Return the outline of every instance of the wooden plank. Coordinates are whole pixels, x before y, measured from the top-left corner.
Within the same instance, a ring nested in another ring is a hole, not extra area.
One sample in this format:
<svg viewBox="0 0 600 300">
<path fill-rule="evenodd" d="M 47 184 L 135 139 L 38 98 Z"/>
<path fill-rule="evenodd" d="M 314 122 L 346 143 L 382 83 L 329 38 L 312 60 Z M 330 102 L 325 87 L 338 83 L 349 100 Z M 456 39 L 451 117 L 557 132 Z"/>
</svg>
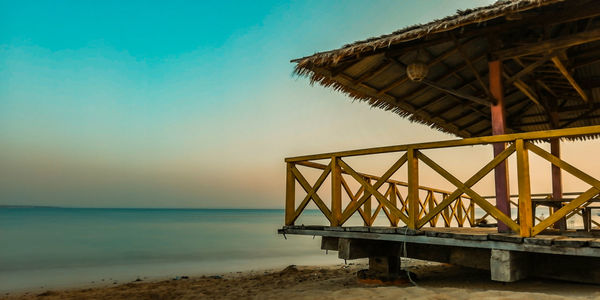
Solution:
<svg viewBox="0 0 600 300">
<path fill-rule="evenodd" d="M 571 85 L 577 92 L 580 95 L 584 102 L 589 102 L 589 98 L 585 92 L 579 85 L 564 65 L 560 59 L 556 56 L 554 56 L 553 58 L 552 56 L 552 61 L 557 68 L 561 73 L 568 81 Z M 597 34 L 600 34 L 600 30 L 599 33 Z"/>
<path fill-rule="evenodd" d="M 530 170 L 529 163 L 528 152 L 524 145 L 524 141 L 522 139 L 518 139 L 515 143 L 516 147 L 517 161 L 518 184 L 519 196 L 518 215 L 519 213 L 520 235 L 523 237 L 531 237 L 531 230 L 533 226 L 533 217 L 531 197 Z"/>
<path fill-rule="evenodd" d="M 499 164 L 511 155 L 515 150 L 515 146 L 511 145 L 506 149 L 498 155 L 491 161 L 482 168 L 463 184 L 467 187 L 471 187 L 478 182 Z M 422 218 L 418 224 L 418 228 L 422 227 L 429 220 L 446 208 L 457 198 L 462 194 L 463 194 L 462 190 L 458 189 L 449 195 L 431 211 L 427 215 Z M 445 215 L 444 217 L 447 223 L 451 221 L 449 217 Z"/>
<path fill-rule="evenodd" d="M 589 246 L 592 247 L 596 248 L 600 248 L 600 239 L 594 239 L 590 241 L 589 242 Z"/>
<path fill-rule="evenodd" d="M 506 242 L 515 243 L 522 243 L 524 238 L 519 235 L 515 234 L 497 233 L 491 233 L 489 234 L 488 235 L 488 239 L 491 240 Z"/>
<path fill-rule="evenodd" d="M 582 247 L 587 246 L 589 242 L 593 240 L 594 239 L 588 238 L 567 238 L 563 239 L 557 239 L 553 241 L 553 245 L 559 246 L 562 247 Z"/>
<path fill-rule="evenodd" d="M 600 28 L 560 37 L 548 40 L 525 44 L 516 47 L 492 52 L 492 56 L 496 57 L 502 60 L 529 55 L 539 54 L 558 49 L 562 49 L 595 41 L 600 40 Z"/>
<path fill-rule="evenodd" d="M 534 237 L 525 238 L 524 241 L 525 244 L 530 244 L 537 245 L 548 246 L 552 245 L 553 241 L 566 238 L 565 236 L 547 235 L 538 235 Z"/>
<path fill-rule="evenodd" d="M 592 126 L 560 129 L 520 133 L 506 134 L 489 136 L 450 140 L 434 142 L 400 145 L 362 149 L 309 155 L 285 158 L 285 162 L 295 162 L 311 160 L 327 159 L 333 156 L 344 157 L 364 155 L 387 153 L 405 151 L 409 148 L 420 149 L 418 150 L 453 147 L 496 143 L 511 142 L 517 139 L 522 139 L 526 140 L 535 139 L 547 139 L 561 137 L 570 137 L 600 134 L 600 125 Z"/>
<path fill-rule="evenodd" d="M 418 168 L 418 152 L 411 148 L 407 150 L 408 184 L 408 194 L 407 198 L 408 202 L 408 218 L 407 227 L 411 229 L 417 229 L 418 216 L 419 210 L 419 194 L 418 185 L 419 181 Z"/>
<path fill-rule="evenodd" d="M 285 214 L 285 225 L 294 225 L 294 216 L 296 211 L 295 202 L 295 183 L 296 181 L 292 169 L 293 163 L 286 163 L 286 191 Z"/>
<path fill-rule="evenodd" d="M 457 239 L 430 237 L 426 235 L 418 235 L 414 236 L 401 234 L 383 234 L 321 230 L 305 230 L 291 229 L 285 231 L 281 230 L 280 233 L 305 235 L 310 236 L 324 236 L 363 239 L 370 240 L 414 243 L 418 244 L 436 246 L 436 245 L 458 247 L 470 247 L 488 249 L 500 249 L 504 250 L 565 255 L 595 257 L 600 257 L 600 248 L 588 247 L 581 247 L 577 248 L 571 247 L 550 247 L 545 245 L 509 243 L 490 240 L 484 241 L 462 240 Z M 527 238 L 530 239 L 536 239 L 537 237 Z"/>
<path fill-rule="evenodd" d="M 372 226 L 374 227 L 370 227 L 370 232 L 384 234 L 396 234 L 396 232 L 397 228 L 393 227 L 386 227 Z"/>
<path fill-rule="evenodd" d="M 346 226 L 348 227 L 343 227 L 344 229 L 344 231 L 353 232 L 368 232 L 370 231 L 368 226 Z"/>
<path fill-rule="evenodd" d="M 338 163 L 339 158 L 333 156 L 331 159 L 331 211 L 332 215 L 331 220 L 331 226 L 341 226 L 342 212 L 341 190 L 342 186 L 341 181 L 341 169 Z"/>
<path fill-rule="evenodd" d="M 418 158 L 447 180 L 465 193 L 470 196 L 473 201 L 484 210 L 490 213 L 493 217 L 507 225 L 510 229 L 518 233 L 520 229 L 518 224 L 517 224 L 508 216 L 492 205 L 479 195 L 451 174 L 436 163 L 420 152 Z"/>
</svg>

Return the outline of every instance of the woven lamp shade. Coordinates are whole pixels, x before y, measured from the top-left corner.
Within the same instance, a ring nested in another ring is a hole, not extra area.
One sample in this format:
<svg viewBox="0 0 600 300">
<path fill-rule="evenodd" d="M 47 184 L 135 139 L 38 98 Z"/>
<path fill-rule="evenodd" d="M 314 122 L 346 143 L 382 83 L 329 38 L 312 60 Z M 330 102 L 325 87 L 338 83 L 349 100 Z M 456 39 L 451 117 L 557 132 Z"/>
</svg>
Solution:
<svg viewBox="0 0 600 300">
<path fill-rule="evenodd" d="M 412 63 L 407 66 L 406 71 L 408 77 L 413 81 L 421 81 L 427 76 L 428 72 L 428 66 L 422 63 Z"/>
</svg>

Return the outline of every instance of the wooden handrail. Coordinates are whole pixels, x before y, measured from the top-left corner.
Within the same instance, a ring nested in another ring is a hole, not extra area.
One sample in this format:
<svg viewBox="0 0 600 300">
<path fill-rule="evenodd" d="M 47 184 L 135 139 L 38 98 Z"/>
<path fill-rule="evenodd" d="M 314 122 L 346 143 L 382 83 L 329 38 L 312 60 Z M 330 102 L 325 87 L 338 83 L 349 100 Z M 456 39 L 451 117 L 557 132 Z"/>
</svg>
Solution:
<svg viewBox="0 0 600 300">
<path fill-rule="evenodd" d="M 390 146 L 343 151 L 318 154 L 292 157 L 285 158 L 285 162 L 295 162 L 315 160 L 326 159 L 333 157 L 344 157 L 365 155 L 389 153 L 393 152 L 406 151 L 409 149 L 416 149 L 420 150 L 464 146 L 483 145 L 495 143 L 512 142 L 518 139 L 529 140 L 540 140 L 554 138 L 573 137 L 600 134 L 600 125 L 593 126 L 572 128 L 509 134 L 469 138 L 443 141 L 411 144 Z"/>
<path fill-rule="evenodd" d="M 524 237 L 535 236 L 561 219 L 579 215 L 581 209 L 600 199 L 600 181 L 574 166 L 534 144 L 532 141 L 592 135 L 600 135 L 600 126 L 583 127 L 491 136 L 474 138 L 363 149 L 286 158 L 287 165 L 286 202 L 286 225 L 292 225 L 309 202 L 313 201 L 330 222 L 331 226 L 342 226 L 353 214 L 358 212 L 367 226 L 371 226 L 379 213 L 383 211 L 394 228 L 401 221 L 412 229 L 418 229 L 428 224 L 435 226 L 441 216 L 445 226 L 457 225 L 462 227 L 466 220 L 472 226 L 476 225 L 475 214 L 475 206 L 480 207 L 490 216 L 506 225 L 513 231 Z M 545 199 L 551 199 L 547 193 L 531 194 L 529 156 L 530 152 L 591 186 L 586 192 L 572 192 L 562 194 L 577 196 L 572 199 L 561 199 L 562 205 L 555 208 L 548 218 L 542 220 L 534 215 L 535 208 Z M 420 150 L 464 146 L 485 145 L 494 143 L 510 143 L 507 147 L 468 179 L 463 182 Z M 502 211 L 486 200 L 494 196 L 483 197 L 471 188 L 510 157 L 514 153 L 517 159 L 517 173 L 519 194 L 509 196 L 518 199 L 510 202 L 520 208 L 517 219 L 512 219 L 509 212 Z M 358 172 L 345 161 L 344 157 L 386 153 L 405 152 L 380 176 Z M 423 163 L 456 187 L 453 192 L 419 185 L 419 162 Z M 318 169 L 323 171 L 315 183 L 311 185 L 301 173 L 296 166 Z M 329 175 L 331 179 L 331 202 L 329 207 L 317 193 L 319 189 Z M 408 182 L 390 179 L 403 165 L 407 166 Z M 297 181 L 307 194 L 297 207 L 294 189 Z M 348 175 L 361 186 L 358 191 L 353 192 L 342 174 Z M 350 200 L 346 207 L 342 207 L 342 195 L 344 191 Z M 397 186 L 406 187 L 408 191 L 403 198 Z M 378 204 L 373 214 L 371 208 L 371 202 L 374 198 Z M 311 161 L 329 159 L 328 165 Z M 428 192 L 424 200 L 418 195 L 423 192 Z M 388 185 L 384 193 L 381 189 L 384 184 Z M 439 201 L 434 195 L 442 195 Z"/>
<path fill-rule="evenodd" d="M 325 170 L 328 166 L 323 164 L 306 161 L 302 161 L 295 164 L 298 165 L 323 170 Z M 419 186 L 419 189 L 422 190 L 429 191 L 441 194 L 451 194 L 451 192 L 445 190 L 423 186 Z M 358 174 L 366 178 L 374 180 L 379 180 L 381 177 L 374 175 L 358 172 Z M 388 179 L 386 182 L 408 187 L 408 183 L 406 182 L 396 180 L 392 179 Z M 464 195 L 461 197 L 469 199 L 470 198 L 468 195 Z M 350 174 L 343 170 L 341 172 L 344 174 Z"/>
</svg>

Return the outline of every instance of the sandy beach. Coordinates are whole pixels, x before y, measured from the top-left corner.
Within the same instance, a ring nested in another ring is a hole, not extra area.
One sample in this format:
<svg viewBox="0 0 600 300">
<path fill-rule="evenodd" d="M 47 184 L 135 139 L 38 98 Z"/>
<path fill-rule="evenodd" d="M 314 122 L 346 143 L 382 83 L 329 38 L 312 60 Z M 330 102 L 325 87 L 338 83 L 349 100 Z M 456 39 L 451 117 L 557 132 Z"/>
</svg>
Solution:
<svg viewBox="0 0 600 300">
<path fill-rule="evenodd" d="M 139 281 L 101 287 L 41 291 L 2 295 L 1 299 L 285 299 L 424 299 L 596 299 L 600 298 L 600 287 L 596 286 L 558 281 L 533 279 L 507 284 L 490 281 L 488 273 L 476 270 L 435 263 L 412 260 L 403 261 L 407 269 L 417 274 L 416 286 L 408 282 L 394 284 L 370 283 L 359 281 L 356 276 L 356 272 L 367 267 L 364 263 L 328 266 L 290 266 L 284 269 L 228 273 L 208 276 L 194 276 L 158 281 Z"/>
</svg>

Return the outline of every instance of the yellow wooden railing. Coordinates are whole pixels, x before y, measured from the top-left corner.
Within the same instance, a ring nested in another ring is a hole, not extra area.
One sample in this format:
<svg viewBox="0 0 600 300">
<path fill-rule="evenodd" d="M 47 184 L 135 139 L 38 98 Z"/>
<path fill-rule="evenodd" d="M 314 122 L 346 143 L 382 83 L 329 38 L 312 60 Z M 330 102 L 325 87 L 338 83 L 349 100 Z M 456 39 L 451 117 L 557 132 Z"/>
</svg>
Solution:
<svg viewBox="0 0 600 300">
<path fill-rule="evenodd" d="M 418 229 L 426 225 L 436 226 L 440 216 L 444 221 L 444 226 L 451 226 L 453 220 L 459 227 L 468 222 L 472 227 L 475 222 L 475 205 L 484 210 L 486 214 L 505 224 L 513 231 L 524 237 L 534 236 L 549 227 L 562 218 L 574 215 L 600 193 L 600 181 L 535 145 L 532 141 L 568 137 L 600 135 L 600 126 L 584 127 L 470 138 L 436 142 L 402 145 L 319 154 L 286 158 L 287 168 L 285 225 L 293 225 L 311 199 L 329 221 L 331 226 L 342 226 L 356 211 L 360 214 L 366 226 L 371 226 L 378 213 L 383 210 L 392 226 L 397 226 L 400 220 L 409 228 Z M 532 200 L 530 179 L 529 156 L 531 152 L 592 186 L 536 224 L 532 212 Z M 471 188 L 502 162 L 509 158 L 515 152 L 517 157 L 518 197 L 518 217 L 514 220 L 493 205 Z M 495 143 L 507 143 L 507 147 L 466 181 L 461 181 L 423 153 L 423 150 L 467 146 L 492 144 Z M 347 157 L 370 155 L 384 153 L 402 153 L 395 163 L 380 177 L 357 172 L 343 159 Z M 456 187 L 452 192 L 420 186 L 418 172 L 419 161 L 428 166 Z M 301 166 L 323 170 L 321 174 L 314 184 L 310 185 L 297 166 Z M 328 207 L 317 192 L 329 175 L 331 179 L 331 202 Z M 390 177 L 405 164 L 407 164 L 407 182 L 393 181 Z M 342 174 L 350 175 L 361 187 L 357 192 L 352 192 Z M 308 193 L 296 207 L 296 181 Z M 408 191 L 406 199 L 402 199 L 397 186 L 406 186 Z M 349 197 L 350 201 L 346 207 L 342 208 L 342 189 Z M 374 197 L 378 204 L 373 215 L 371 211 L 371 197 Z M 312 162 L 316 160 L 330 160 L 328 165 Z M 426 192 L 427 196 L 423 200 L 419 195 L 420 190 Z M 386 183 L 388 187 L 384 192 L 379 192 Z M 441 195 L 439 201 L 434 194 Z"/>
</svg>

